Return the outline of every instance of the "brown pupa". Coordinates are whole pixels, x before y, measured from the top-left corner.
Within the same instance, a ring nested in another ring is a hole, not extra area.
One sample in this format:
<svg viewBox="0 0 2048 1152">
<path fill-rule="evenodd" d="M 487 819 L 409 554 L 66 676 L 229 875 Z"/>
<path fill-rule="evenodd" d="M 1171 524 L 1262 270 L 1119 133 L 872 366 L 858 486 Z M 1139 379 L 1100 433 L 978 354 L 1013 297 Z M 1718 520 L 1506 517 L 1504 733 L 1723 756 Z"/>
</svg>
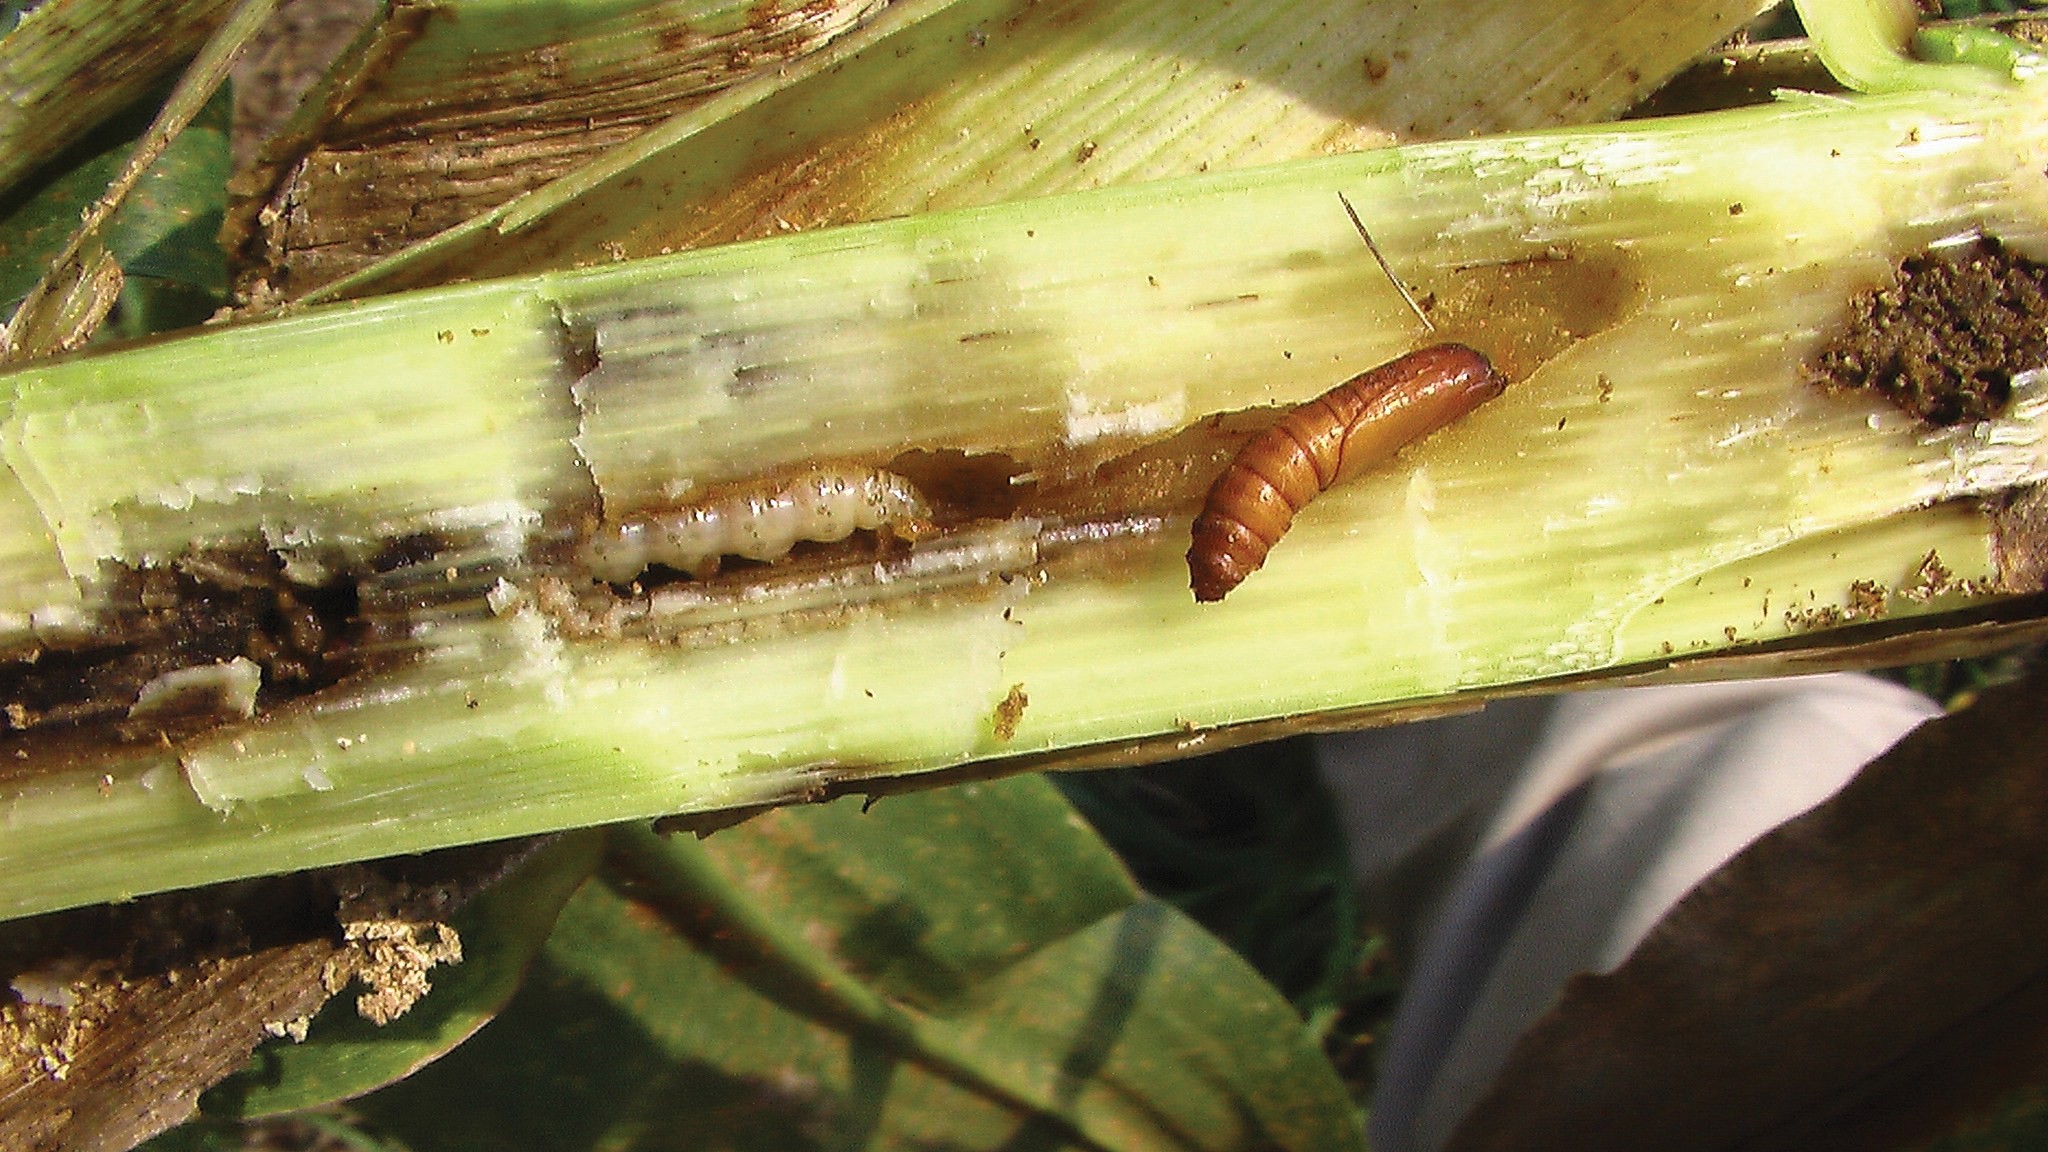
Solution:
<svg viewBox="0 0 2048 1152">
<path fill-rule="evenodd" d="M 1281 421 L 1247 443 L 1214 483 L 1194 524 L 1187 557 L 1194 597 L 1197 602 L 1218 601 L 1263 565 L 1269 550 L 1289 528 L 1296 514 L 1321 492 L 1393 457 L 1398 451 L 1458 419 L 1502 392 L 1507 383 L 1483 354 L 1463 344 L 1441 343 L 1414 351 L 1355 376 L 1289 412 Z"/>
</svg>

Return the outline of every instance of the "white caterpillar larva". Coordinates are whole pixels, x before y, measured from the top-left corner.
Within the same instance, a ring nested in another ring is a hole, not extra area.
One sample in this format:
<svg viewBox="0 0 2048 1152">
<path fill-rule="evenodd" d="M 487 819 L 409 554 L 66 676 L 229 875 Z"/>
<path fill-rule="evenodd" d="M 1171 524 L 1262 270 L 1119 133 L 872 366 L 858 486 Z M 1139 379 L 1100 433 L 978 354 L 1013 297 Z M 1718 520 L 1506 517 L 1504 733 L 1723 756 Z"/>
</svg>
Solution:
<svg viewBox="0 0 2048 1152">
<path fill-rule="evenodd" d="M 787 555 L 799 541 L 830 542 L 842 540 L 858 529 L 889 530 L 908 538 L 929 520 L 929 509 L 916 487 L 903 477 L 882 469 L 818 467 L 762 485 L 730 489 L 701 502 L 679 508 L 647 512 L 600 524 L 581 548 L 580 560 L 597 579 L 616 584 L 631 581 L 655 563 L 700 577 L 711 575 L 724 555 L 771 562 Z"/>
</svg>

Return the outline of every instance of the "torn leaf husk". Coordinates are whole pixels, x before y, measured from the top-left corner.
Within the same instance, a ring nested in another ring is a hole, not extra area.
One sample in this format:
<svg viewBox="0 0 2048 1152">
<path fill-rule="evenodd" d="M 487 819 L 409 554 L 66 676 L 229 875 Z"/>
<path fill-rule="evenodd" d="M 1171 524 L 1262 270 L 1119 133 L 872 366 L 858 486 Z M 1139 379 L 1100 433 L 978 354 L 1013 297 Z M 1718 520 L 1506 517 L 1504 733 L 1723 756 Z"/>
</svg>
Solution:
<svg viewBox="0 0 2048 1152">
<path fill-rule="evenodd" d="M 469 219 L 518 195 L 615 153 L 626 142 L 654 133 L 681 108 L 715 118 L 720 108 L 743 107 L 836 61 L 855 43 L 883 38 L 953 0 L 853 0 L 741 2 L 728 0 L 601 0 L 537 10 L 526 4 L 476 1 L 388 6 L 238 182 L 238 201 L 225 232 L 226 244 L 242 253 L 246 286 L 258 297 L 302 293 L 322 279 Z"/>
<path fill-rule="evenodd" d="M 274 179 L 242 207 L 240 229 L 263 253 L 249 277 L 290 298 L 329 297 L 657 254 L 803 229 L 1382 147 L 1389 144 L 1605 120 L 1620 114 L 1693 56 L 1733 34 L 1759 5 L 1644 5 L 1628 0 L 1555 2 L 1535 24 L 1514 0 L 1471 3 L 1453 20 L 1364 0 L 1243 6 L 1230 0 L 1092 0 L 1048 6 L 1031 0 L 898 1 L 856 30 L 790 59 L 755 45 L 777 5 L 751 7 L 747 27 L 729 35 L 703 20 L 730 0 L 702 0 L 699 15 L 644 0 L 624 4 L 599 35 L 560 36 L 541 22 L 505 27 L 494 0 L 444 0 L 418 40 L 320 130 L 313 151 L 280 156 Z M 489 83 L 496 103 L 460 99 L 456 121 L 415 98 L 429 81 L 467 95 Z M 607 54 L 624 25 L 661 50 Z M 737 79 L 718 67 L 733 56 L 776 65 Z M 780 5 L 822 26 L 841 4 Z M 709 74 L 724 88 L 676 92 L 674 79 Z M 557 67 L 530 77 L 531 60 Z M 655 111 L 667 117 L 631 135 Z M 475 45 L 481 27 L 498 43 Z"/>
<path fill-rule="evenodd" d="M 826 231 L 610 267 L 398 296 L 24 368 L 0 380 L 11 397 L 0 431 L 0 645 L 15 656 L 0 826 L 0 909 L 9 915 L 240 876 L 654 814 L 742 807 L 979 762 L 1039 765 L 1137 746 L 1163 756 L 1211 731 L 1452 705 L 1569 678 L 1639 674 L 1769 643 L 1823 643 L 1835 623 L 1909 620 L 2035 590 L 2024 518 L 1999 511 L 2038 481 L 2046 391 L 2017 364 L 2012 406 L 1998 419 L 1931 431 L 1880 401 L 1810 388 L 1801 368 L 1849 306 L 1909 252 L 1981 231 L 2038 250 L 2047 216 L 2040 89 L 1784 101 L 1768 108 L 1616 127 L 1423 146 Z M 1507 394 L 1305 509 L 1262 569 L 1220 604 L 1194 604 L 1182 555 L 1201 494 L 1237 444 L 1276 413 L 1420 342 L 1414 321 L 1343 216 L 1344 191 L 1446 339 L 1483 349 L 1509 377 Z M 609 585 L 589 573 L 589 541 L 635 517 L 712 516 L 719 532 L 788 534 L 788 550 Z M 125 714 L 70 721 L 76 682 L 100 708 L 185 666 L 237 657 L 263 673 L 250 719 L 196 698 L 175 730 Z M 838 537 L 840 489 L 766 502 L 791 476 L 862 476 L 875 469 L 916 488 L 928 517 Z"/>
</svg>

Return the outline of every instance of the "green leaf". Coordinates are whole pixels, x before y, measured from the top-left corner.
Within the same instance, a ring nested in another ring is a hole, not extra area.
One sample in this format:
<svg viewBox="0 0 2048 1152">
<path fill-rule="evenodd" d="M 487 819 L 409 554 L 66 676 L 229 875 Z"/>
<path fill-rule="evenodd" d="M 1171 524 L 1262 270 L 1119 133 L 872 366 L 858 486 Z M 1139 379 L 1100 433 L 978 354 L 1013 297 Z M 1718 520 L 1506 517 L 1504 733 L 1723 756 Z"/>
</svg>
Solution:
<svg viewBox="0 0 2048 1152">
<path fill-rule="evenodd" d="M 303 1043 L 275 1041 L 258 1050 L 250 1067 L 209 1091 L 201 1100 L 201 1113 L 210 1118 L 243 1118 L 270 1115 L 353 1097 L 403 1077 L 463 1042 L 493 1017 L 514 994 L 564 906 L 597 863 L 603 836 L 601 831 L 588 830 L 566 834 L 455 915 L 452 921 L 463 942 L 463 962 L 436 970 L 432 991 L 406 1014 L 380 1028 L 356 1014 L 351 994 L 336 996 L 314 1020 Z"/>
<path fill-rule="evenodd" d="M 1166 905 L 1140 896 L 1118 864 L 1043 779 L 1026 778 L 893 799 L 865 815 L 853 801 L 770 814 L 704 843 L 619 831 L 608 883 L 589 885 L 569 904 L 530 982 L 490 1030 L 417 1076 L 358 1103 L 370 1123 L 418 1152 L 514 1147 L 635 1149 L 684 1145 L 732 1148 L 1359 1148 L 1358 1117 L 1336 1076 L 1286 1002 L 1226 947 Z"/>
<path fill-rule="evenodd" d="M 1164 766 L 1062 775 L 1057 785 L 1134 870 L 1148 892 L 1166 900 L 1232 946 L 1290 998 L 1306 1016 L 1330 1008 L 1359 957 L 1358 922 L 1347 848 L 1333 801 L 1317 773 L 1304 740 L 1259 744 Z"/>
<path fill-rule="evenodd" d="M 232 102 L 224 88 L 148 171 L 111 222 L 105 241 L 129 279 L 153 282 L 148 288 L 124 293 L 122 307 L 152 317 L 155 325 L 139 331 L 132 315 L 119 334 L 138 334 L 194 323 L 218 304 L 226 289 L 225 255 L 216 242 L 225 206 L 230 159 L 228 136 Z M 160 96 L 103 127 L 70 153 L 56 174 L 6 202 L 6 217 L 0 220 L 0 300 L 8 311 L 25 296 L 78 226 L 81 214 L 117 175 L 149 121 Z M 197 295 L 192 303 L 166 311 L 165 304 Z"/>
<path fill-rule="evenodd" d="M 1912 43 L 1916 57 L 1932 63 L 1964 65 L 2003 75 L 2020 76 L 2039 72 L 2044 64 L 2041 55 L 2029 46 L 1996 29 L 1968 25 L 1921 29 L 1916 32 Z"/>
</svg>

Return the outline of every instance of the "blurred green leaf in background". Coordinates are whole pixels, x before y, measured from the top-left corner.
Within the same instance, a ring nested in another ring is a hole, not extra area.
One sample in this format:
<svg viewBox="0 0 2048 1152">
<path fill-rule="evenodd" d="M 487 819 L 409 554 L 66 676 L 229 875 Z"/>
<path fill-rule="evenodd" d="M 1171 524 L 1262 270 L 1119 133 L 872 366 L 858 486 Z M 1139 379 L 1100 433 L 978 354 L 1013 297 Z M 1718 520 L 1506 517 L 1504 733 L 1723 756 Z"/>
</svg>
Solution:
<svg viewBox="0 0 2048 1152">
<path fill-rule="evenodd" d="M 1334 1150 L 1361 1147 L 1359 1113 L 1293 1008 L 1232 951 L 1167 905 L 1146 896 L 1046 780 L 1020 778 L 885 799 L 866 812 L 857 800 L 772 812 L 703 841 L 618 828 L 603 871 L 570 901 L 525 985 L 498 1019 L 450 1056 L 353 1106 L 365 1130 L 414 1150 L 652 1148 L 829 1149 L 877 1147 Z M 204 1104 L 215 1119 L 268 1094 L 289 1099 L 294 1078 L 326 1075 L 318 1041 L 259 1060 L 258 1073 L 282 1079 L 243 1097 L 233 1080 Z"/>
<path fill-rule="evenodd" d="M 125 275 L 123 294 L 100 338 L 123 339 L 189 326 L 205 319 L 226 300 L 226 258 L 217 240 L 226 203 L 232 97 L 223 89 L 150 169 L 113 218 L 105 240 Z M 33 286 L 78 225 L 81 212 L 95 201 L 121 168 L 161 101 L 161 93 L 105 124 L 0 199 L 0 301 L 10 313 Z"/>
</svg>

